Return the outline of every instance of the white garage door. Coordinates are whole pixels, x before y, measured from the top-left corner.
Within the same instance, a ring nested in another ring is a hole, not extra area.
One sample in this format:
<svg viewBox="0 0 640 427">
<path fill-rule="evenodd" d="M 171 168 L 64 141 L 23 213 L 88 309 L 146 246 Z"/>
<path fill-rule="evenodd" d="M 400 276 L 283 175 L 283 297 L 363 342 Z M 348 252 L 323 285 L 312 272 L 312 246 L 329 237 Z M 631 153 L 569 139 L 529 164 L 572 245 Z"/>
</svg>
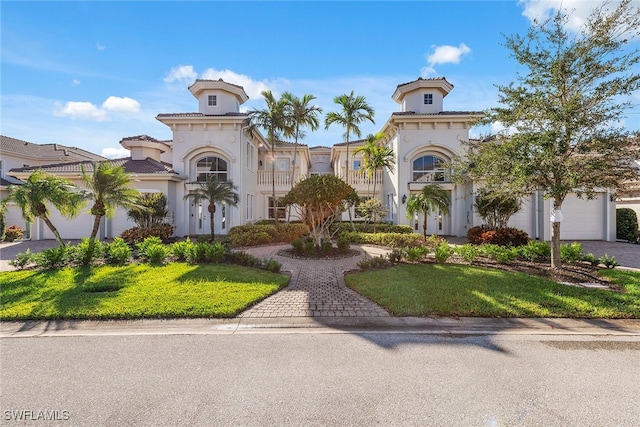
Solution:
<svg viewBox="0 0 640 427">
<path fill-rule="evenodd" d="M 564 218 L 562 222 L 560 235 L 562 240 L 602 240 L 604 236 L 604 203 L 602 198 L 607 196 L 600 196 L 593 200 L 582 200 L 570 194 L 565 200 L 563 204 L 563 210 Z"/>
<path fill-rule="evenodd" d="M 88 213 L 83 213 L 73 219 L 69 219 L 62 216 L 55 208 L 50 208 L 50 219 L 59 232 L 63 240 L 72 239 L 80 239 L 84 237 L 89 237 L 91 233 L 93 225 L 93 216 Z M 52 231 L 42 222 L 43 239 L 55 239 Z M 84 211 L 86 212 L 86 207 Z"/>
</svg>

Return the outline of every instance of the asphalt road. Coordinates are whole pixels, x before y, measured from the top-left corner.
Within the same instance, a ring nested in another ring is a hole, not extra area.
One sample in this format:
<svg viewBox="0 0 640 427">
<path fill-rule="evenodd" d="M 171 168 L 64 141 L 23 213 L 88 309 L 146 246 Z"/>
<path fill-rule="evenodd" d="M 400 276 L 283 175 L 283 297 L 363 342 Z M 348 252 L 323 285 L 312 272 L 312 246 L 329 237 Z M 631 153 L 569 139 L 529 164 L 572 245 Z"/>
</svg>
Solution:
<svg viewBox="0 0 640 427">
<path fill-rule="evenodd" d="M 296 426 L 334 425 L 429 426 L 640 426 L 640 336 L 509 335 L 446 336 L 399 333 L 286 333 L 279 331 L 258 331 L 238 334 L 174 335 L 106 335 L 3 338 L 0 342 L 0 425 L 123 426 Z"/>
</svg>

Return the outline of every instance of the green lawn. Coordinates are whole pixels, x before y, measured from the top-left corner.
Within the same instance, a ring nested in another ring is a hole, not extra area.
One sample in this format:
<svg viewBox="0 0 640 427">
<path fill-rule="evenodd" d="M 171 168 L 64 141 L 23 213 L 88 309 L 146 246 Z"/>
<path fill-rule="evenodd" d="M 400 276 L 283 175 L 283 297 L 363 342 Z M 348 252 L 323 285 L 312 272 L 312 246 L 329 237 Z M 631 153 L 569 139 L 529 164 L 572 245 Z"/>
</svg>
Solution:
<svg viewBox="0 0 640 427">
<path fill-rule="evenodd" d="M 346 285 L 382 306 L 395 315 L 402 316 L 431 316 L 514 317 L 623 318 L 640 318 L 640 273 L 617 270 L 606 270 L 601 273 L 611 278 L 625 290 L 621 293 L 604 290 L 581 288 L 558 284 L 552 281 L 520 273 L 511 273 L 498 270 L 464 265 L 401 265 L 386 269 L 348 274 L 345 278 Z"/>
<path fill-rule="evenodd" d="M 261 270 L 234 265 L 191 265 L 183 263 L 172 263 L 166 266 L 132 265 L 121 267 L 107 266 L 77 269 L 68 268 L 55 271 L 17 271 L 0 273 L 0 320 L 53 319 L 104 319 L 194 317 L 232 317 L 254 303 L 272 294 L 288 284 L 290 277 Z"/>
</svg>

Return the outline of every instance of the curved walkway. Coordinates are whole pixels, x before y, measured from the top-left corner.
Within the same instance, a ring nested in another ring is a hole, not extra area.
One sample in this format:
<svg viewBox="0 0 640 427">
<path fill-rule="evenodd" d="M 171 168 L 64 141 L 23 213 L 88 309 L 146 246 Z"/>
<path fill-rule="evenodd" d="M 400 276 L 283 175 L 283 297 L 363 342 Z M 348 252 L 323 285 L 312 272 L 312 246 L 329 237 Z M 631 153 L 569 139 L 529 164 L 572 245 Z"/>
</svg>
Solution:
<svg viewBox="0 0 640 427">
<path fill-rule="evenodd" d="M 238 316 L 244 318 L 293 317 L 387 317 L 391 316 L 384 309 L 345 286 L 343 278 L 345 271 L 357 268 L 358 262 L 374 249 L 365 250 L 359 247 L 360 255 L 340 259 L 322 260 L 304 260 L 276 255 L 279 250 L 292 247 L 288 245 L 263 247 L 243 249 L 248 253 L 261 258 L 273 258 L 282 264 L 282 270 L 288 272 L 292 275 L 290 283 L 287 287 L 245 311 Z"/>
</svg>

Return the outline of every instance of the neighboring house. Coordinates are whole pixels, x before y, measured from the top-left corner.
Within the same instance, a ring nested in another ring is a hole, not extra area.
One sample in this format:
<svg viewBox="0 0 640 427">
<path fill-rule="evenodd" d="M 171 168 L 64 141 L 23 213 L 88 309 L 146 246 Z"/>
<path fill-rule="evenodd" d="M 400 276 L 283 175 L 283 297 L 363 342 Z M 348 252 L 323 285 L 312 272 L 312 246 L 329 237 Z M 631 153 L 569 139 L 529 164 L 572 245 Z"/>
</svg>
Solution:
<svg viewBox="0 0 640 427">
<path fill-rule="evenodd" d="M 388 137 L 382 141 L 394 150 L 396 163 L 392 171 L 380 170 L 371 177 L 364 173 L 362 155 L 352 155 L 364 140 L 349 143 L 349 177 L 346 176 L 346 143 L 339 143 L 329 147 L 311 147 L 282 142 L 273 147 L 261 134 L 249 134 L 246 127 L 248 114 L 240 112 L 240 105 L 249 98 L 242 87 L 219 80 L 197 80 L 188 88 L 198 102 L 198 112 L 157 115 L 157 119 L 172 129 L 173 137 L 171 141 L 159 141 L 146 135 L 125 138 L 119 143 L 131 151 L 131 159 L 115 160 L 133 174 L 135 187 L 144 192 L 163 192 L 167 197 L 176 236 L 206 234 L 210 232 L 207 206 L 184 200 L 184 196 L 210 175 L 233 182 L 240 197 L 237 206 L 218 205 L 215 214 L 215 234 L 226 234 L 231 227 L 288 214 L 282 205 L 276 213 L 273 195 L 275 189 L 276 200 L 283 197 L 299 179 L 315 174 L 336 174 L 351 184 L 362 198 L 378 197 L 388 209 L 387 220 L 396 224 L 409 224 L 420 232 L 421 217 L 406 218 L 407 197 L 418 192 L 428 183 L 437 183 L 450 192 L 452 203 L 449 215 L 435 211 L 428 219 L 428 233 L 465 236 L 468 229 L 482 223 L 473 210 L 473 198 L 479 184 L 455 184 L 446 166 L 455 156 L 463 154 L 461 142 L 469 139 L 469 123 L 481 116 L 480 112 L 448 111 L 444 109 L 444 99 L 454 87 L 444 78 L 420 79 L 397 86 L 391 98 L 401 105 L 401 110 L 391 115 L 381 129 Z M 608 193 L 602 192 L 595 200 L 585 201 L 570 197 L 565 201 L 562 239 L 580 239 L 615 240 L 615 205 Z M 549 240 L 551 202 L 534 193 L 524 203 L 522 211 L 515 215 L 510 224 L 526 231 L 533 238 Z M 120 211 L 113 220 L 104 221 L 100 237 L 113 237 L 132 225 Z M 80 217 L 60 231 L 65 239 L 89 235 L 89 219 Z M 80 185 L 79 173 L 80 163 L 69 165 L 50 164 L 42 169 L 70 178 Z M 12 167 L 11 176 L 24 179 L 34 167 Z M 45 229 L 32 238 L 50 238 Z"/>
<path fill-rule="evenodd" d="M 2 135 L 0 135 L 0 198 L 6 198 L 8 185 L 18 185 L 22 183 L 12 171 L 18 169 L 27 168 L 31 169 L 50 164 L 66 164 L 79 161 L 104 161 L 106 158 L 79 148 L 66 146 L 59 144 L 36 144 Z M 6 226 L 17 225 L 24 229 L 26 238 L 30 238 L 31 227 L 23 219 L 20 211 L 14 206 L 10 206 L 6 215 Z"/>
</svg>

